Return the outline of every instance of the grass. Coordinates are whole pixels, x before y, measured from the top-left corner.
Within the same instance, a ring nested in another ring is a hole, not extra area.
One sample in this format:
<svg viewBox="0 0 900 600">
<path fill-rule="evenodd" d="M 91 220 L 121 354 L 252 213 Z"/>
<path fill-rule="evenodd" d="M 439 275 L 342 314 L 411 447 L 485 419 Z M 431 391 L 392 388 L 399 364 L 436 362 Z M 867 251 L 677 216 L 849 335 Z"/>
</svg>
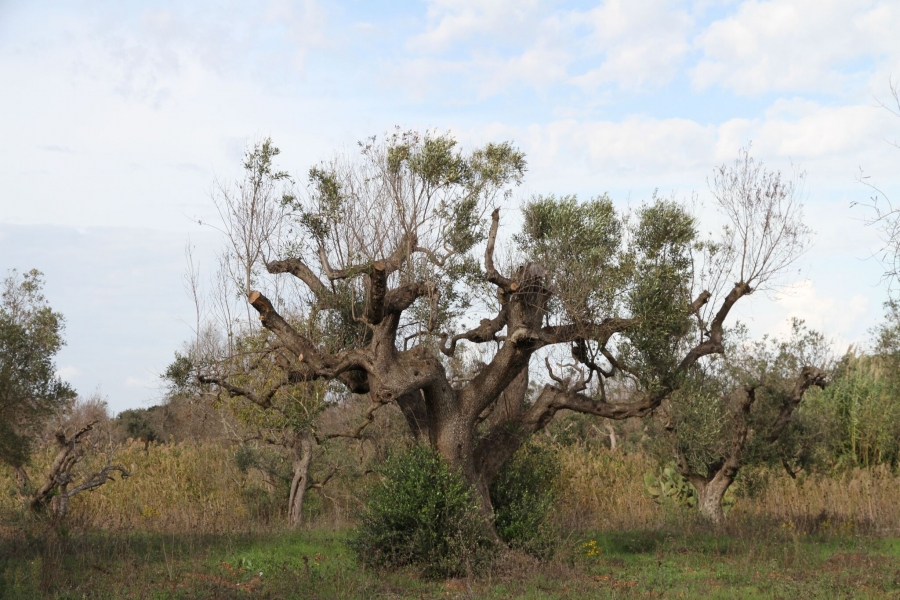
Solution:
<svg viewBox="0 0 900 600">
<path fill-rule="evenodd" d="M 768 598 L 900 598 L 900 512 L 896 511 L 900 475 L 882 467 L 794 478 L 771 472 L 766 487 L 753 497 L 739 497 L 725 530 L 714 534 L 694 514 L 667 504 L 655 504 L 644 492 L 640 475 L 656 466 L 647 457 L 579 447 L 560 447 L 562 467 L 554 524 L 560 533 L 555 559 L 538 562 L 523 555 L 505 555 L 475 580 L 427 581 L 411 570 L 380 572 L 363 569 L 347 548 L 347 513 L 357 505 L 358 482 L 336 476 L 323 495 L 310 494 L 310 515 L 319 527 L 296 533 L 284 532 L 283 515 L 258 502 L 261 482 L 255 474 L 242 474 L 234 465 L 230 448 L 212 443 L 152 444 L 147 448 L 134 442 L 120 448 L 117 458 L 134 476 L 74 498 L 67 531 L 22 519 L 10 473 L 0 469 L 0 599 L 73 598 L 85 599 L 292 598 Z"/>
<path fill-rule="evenodd" d="M 540 563 L 524 556 L 508 555 L 477 580 L 426 581 L 412 571 L 381 572 L 362 569 L 346 546 L 346 532 L 324 530 L 262 534 L 182 534 L 90 532 L 86 533 L 45 533 L 0 541 L 0 597 L 12 599 L 53 598 L 145 598 L 150 599 L 231 598 L 627 598 L 637 597 L 698 598 L 895 598 L 900 596 L 900 539 L 804 535 L 785 527 L 765 526 L 740 535 L 666 530 L 586 533 L 561 543 L 557 559 Z"/>
</svg>

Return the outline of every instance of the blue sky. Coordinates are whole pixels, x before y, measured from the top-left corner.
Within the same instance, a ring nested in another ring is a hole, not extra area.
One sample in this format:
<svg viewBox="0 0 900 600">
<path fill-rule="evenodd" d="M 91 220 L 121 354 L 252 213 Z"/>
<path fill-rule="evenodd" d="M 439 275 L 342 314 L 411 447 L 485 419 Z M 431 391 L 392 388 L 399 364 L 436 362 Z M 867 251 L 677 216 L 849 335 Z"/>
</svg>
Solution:
<svg viewBox="0 0 900 600">
<path fill-rule="evenodd" d="M 399 127 L 450 130 L 465 146 L 510 139 L 529 155 L 529 174 L 516 200 L 538 193 L 576 193 L 583 197 L 609 192 L 620 206 L 639 203 L 656 189 L 683 198 L 708 197 L 706 180 L 714 166 L 733 159 L 739 148 L 752 140 L 754 155 L 770 167 L 789 171 L 794 164 L 807 171 L 806 215 L 817 236 L 790 286 L 778 293 L 755 296 L 738 315 L 756 334 L 784 332 L 787 318 L 797 315 L 833 337 L 836 349 L 862 340 L 879 318 L 885 294 L 879 263 L 865 259 L 880 246 L 876 232 L 862 223 L 866 212 L 850 206 L 870 194 L 857 180 L 861 168 L 894 198 L 900 198 L 900 150 L 888 143 L 900 139 L 900 119 L 877 105 L 890 99 L 889 79 L 900 79 L 900 3 L 846 0 L 541 2 L 534 0 L 379 2 L 345 1 L 200 2 L 0 1 L 0 270 L 39 268 L 47 274 L 47 297 L 68 319 L 68 345 L 58 359 L 61 374 L 86 394 L 99 388 L 116 411 L 158 400 L 158 376 L 189 332 L 193 308 L 183 286 L 185 244 L 192 243 L 205 273 L 221 241 L 215 231 L 195 224 L 215 217 L 210 195 L 216 180 L 227 182 L 237 177 L 241 151 L 248 141 L 270 135 L 282 150 L 281 165 L 296 174 L 364 137 Z"/>
</svg>

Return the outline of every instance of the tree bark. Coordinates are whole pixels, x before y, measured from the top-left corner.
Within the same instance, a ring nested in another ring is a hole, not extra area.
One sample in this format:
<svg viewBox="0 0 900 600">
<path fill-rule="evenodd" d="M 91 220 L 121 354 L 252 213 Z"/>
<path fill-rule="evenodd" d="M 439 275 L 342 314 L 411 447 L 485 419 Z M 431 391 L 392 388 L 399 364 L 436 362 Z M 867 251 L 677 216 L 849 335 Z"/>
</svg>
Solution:
<svg viewBox="0 0 900 600">
<path fill-rule="evenodd" d="M 717 526 L 723 524 L 725 520 L 725 515 L 722 503 L 723 499 L 734 479 L 726 475 L 723 468 L 711 478 L 705 478 L 697 476 L 690 477 L 689 480 L 698 492 L 698 508 L 701 514 Z"/>
<path fill-rule="evenodd" d="M 305 431 L 297 434 L 292 447 L 292 460 L 293 474 L 288 503 L 288 520 L 289 526 L 296 529 L 303 524 L 303 503 L 309 483 L 309 469 L 312 457 L 313 445 L 311 436 L 309 432 Z"/>
</svg>

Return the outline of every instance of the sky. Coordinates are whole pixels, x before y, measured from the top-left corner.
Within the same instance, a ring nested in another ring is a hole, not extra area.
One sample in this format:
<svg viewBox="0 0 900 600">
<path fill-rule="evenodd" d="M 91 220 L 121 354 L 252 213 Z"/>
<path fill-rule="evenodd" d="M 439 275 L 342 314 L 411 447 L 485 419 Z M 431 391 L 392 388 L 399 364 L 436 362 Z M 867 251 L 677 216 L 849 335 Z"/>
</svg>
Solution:
<svg viewBox="0 0 900 600">
<path fill-rule="evenodd" d="M 309 167 L 339 151 L 352 151 L 357 140 L 401 127 L 452 132 L 465 148 L 507 139 L 527 153 L 528 173 L 514 200 L 541 193 L 574 194 L 586 198 L 608 192 L 619 207 L 637 206 L 655 191 L 708 206 L 712 168 L 735 159 L 740 148 L 752 143 L 752 155 L 771 169 L 806 171 L 805 215 L 816 236 L 784 289 L 751 297 L 735 314 L 756 335 L 784 333 L 792 316 L 829 335 L 837 351 L 868 339 L 868 330 L 879 322 L 886 294 L 881 263 L 871 257 L 882 247 L 876 229 L 865 225 L 871 213 L 860 207 L 873 193 L 859 178 L 900 200 L 900 117 L 890 113 L 891 81 L 900 82 L 900 1 L 839 0 L 699 1 L 633 0 L 578 2 L 523 0 L 327 1 L 0 1 L 0 272 L 37 268 L 45 273 L 47 299 L 67 319 L 67 345 L 57 357 L 58 372 L 84 395 L 99 391 L 115 412 L 161 401 L 160 375 L 191 331 L 193 306 L 184 285 L 186 245 L 191 245 L 202 274 L 211 272 L 222 236 L 197 222 L 215 223 L 214 184 L 237 179 L 245 145 L 270 135 L 282 151 L 279 165 L 301 179 Z"/>
</svg>

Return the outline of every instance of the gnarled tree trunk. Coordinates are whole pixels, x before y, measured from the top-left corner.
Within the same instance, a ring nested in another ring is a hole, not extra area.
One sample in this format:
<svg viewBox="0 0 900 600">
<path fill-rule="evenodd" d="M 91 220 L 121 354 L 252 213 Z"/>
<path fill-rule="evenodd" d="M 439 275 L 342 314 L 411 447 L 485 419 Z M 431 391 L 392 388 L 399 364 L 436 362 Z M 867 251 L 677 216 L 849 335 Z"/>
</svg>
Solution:
<svg viewBox="0 0 900 600">
<path fill-rule="evenodd" d="M 291 447 L 292 457 L 292 469 L 293 473 L 288 504 L 288 521 L 291 528 L 299 528 L 303 523 L 303 504 L 306 492 L 309 486 L 309 468 L 311 463 L 313 450 L 313 441 L 311 435 L 307 430 L 297 434 Z"/>
<path fill-rule="evenodd" d="M 684 455 L 679 452 L 676 458 L 677 470 L 696 488 L 698 495 L 698 510 L 715 525 L 724 524 L 725 516 L 722 501 L 729 488 L 733 483 L 743 463 L 744 453 L 749 431 L 749 417 L 752 406 L 756 399 L 756 390 L 764 384 L 756 383 L 737 391 L 742 395 L 734 415 L 734 425 L 733 436 L 729 453 L 707 471 L 714 473 L 711 477 L 698 474 L 691 469 Z M 806 366 L 800 372 L 786 401 L 765 438 L 769 444 L 777 441 L 789 423 L 795 410 L 810 387 L 825 387 L 827 380 L 825 372 L 815 367 Z"/>
<path fill-rule="evenodd" d="M 117 470 L 123 478 L 130 476 L 129 472 L 119 465 L 108 465 L 84 478 L 82 482 L 70 488 L 74 481 L 73 468 L 84 458 L 83 437 L 91 431 L 96 421 L 94 421 L 79 430 L 69 439 L 61 429 L 54 435 L 59 449 L 44 482 L 30 497 L 28 505 L 32 511 L 39 512 L 49 506 L 55 517 L 63 517 L 67 514 L 70 499 L 81 492 L 94 489 L 114 480 L 112 473 Z M 27 474 L 22 471 L 22 475 L 27 479 Z"/>
<path fill-rule="evenodd" d="M 707 478 L 696 476 L 687 478 L 697 491 L 698 495 L 698 509 L 703 516 L 716 525 L 721 525 L 726 520 L 722 502 L 728 489 L 735 479 L 726 475 L 721 469 L 713 478 Z"/>
</svg>

